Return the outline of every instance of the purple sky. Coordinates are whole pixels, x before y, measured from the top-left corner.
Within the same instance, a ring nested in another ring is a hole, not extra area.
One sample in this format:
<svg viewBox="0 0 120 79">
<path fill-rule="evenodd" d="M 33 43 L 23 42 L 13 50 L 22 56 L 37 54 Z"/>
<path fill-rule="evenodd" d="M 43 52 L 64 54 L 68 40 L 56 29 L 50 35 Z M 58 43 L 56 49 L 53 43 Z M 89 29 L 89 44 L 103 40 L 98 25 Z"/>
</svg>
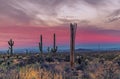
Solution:
<svg viewBox="0 0 120 79">
<path fill-rule="evenodd" d="M 7 50 L 8 46 L 7 42 L 11 37 L 15 42 L 15 46 L 16 48 L 27 47 L 38 47 L 39 37 L 41 33 L 43 35 L 44 45 L 47 46 L 51 46 L 53 41 L 52 40 L 53 33 L 56 33 L 57 37 L 57 44 L 60 46 L 68 46 L 69 44 L 69 24 L 75 22 L 79 25 L 78 26 L 76 38 L 76 43 L 79 47 L 82 44 L 106 44 L 104 43 L 111 44 L 116 44 L 120 43 L 120 0 L 0 0 L 0 47 L 1 49 L 6 48 Z"/>
</svg>

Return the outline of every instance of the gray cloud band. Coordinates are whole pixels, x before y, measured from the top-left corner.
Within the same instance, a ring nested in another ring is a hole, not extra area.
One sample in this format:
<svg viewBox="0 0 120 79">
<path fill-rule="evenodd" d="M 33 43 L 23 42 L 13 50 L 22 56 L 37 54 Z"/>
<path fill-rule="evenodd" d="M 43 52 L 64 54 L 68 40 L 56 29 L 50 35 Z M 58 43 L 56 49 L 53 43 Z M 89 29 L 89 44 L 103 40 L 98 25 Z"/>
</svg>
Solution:
<svg viewBox="0 0 120 79">
<path fill-rule="evenodd" d="M 76 8 L 74 7 L 77 3 L 81 3 L 80 4 L 88 6 L 91 5 L 95 8 L 97 7 L 101 8 L 99 7 L 105 7 L 103 6 L 107 4 L 105 3 L 107 3 L 111 0 L 21 0 L 23 1 L 17 0 L 0 0 L 0 16 L 5 15 L 12 19 L 16 20 L 22 23 L 30 23 L 33 19 L 34 21 L 36 16 L 34 15 L 39 14 L 45 16 L 49 16 L 50 18 L 52 17 L 56 18 L 58 21 L 62 22 L 64 21 L 60 21 L 63 19 L 58 19 L 55 17 L 58 15 L 59 9 L 65 5 L 65 6 L 69 6 L 71 8 Z M 46 21 L 46 19 L 39 18 L 39 22 L 44 25 L 45 25 Z M 52 22 L 54 22 L 53 20 Z"/>
</svg>

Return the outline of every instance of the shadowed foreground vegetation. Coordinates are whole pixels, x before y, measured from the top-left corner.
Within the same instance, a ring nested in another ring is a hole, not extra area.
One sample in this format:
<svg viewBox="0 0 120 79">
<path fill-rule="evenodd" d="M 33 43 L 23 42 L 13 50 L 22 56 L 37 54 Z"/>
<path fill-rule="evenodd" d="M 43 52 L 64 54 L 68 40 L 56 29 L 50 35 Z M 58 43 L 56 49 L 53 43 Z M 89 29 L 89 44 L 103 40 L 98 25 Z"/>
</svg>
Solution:
<svg viewBox="0 0 120 79">
<path fill-rule="evenodd" d="M 104 53 L 75 53 L 75 68 L 71 70 L 70 63 L 69 53 L 58 53 L 55 55 L 54 56 L 49 54 L 43 54 L 42 57 L 38 54 L 20 54 L 9 56 L 5 54 L 1 54 L 0 57 L 0 79 L 120 79 L 120 55 L 119 51 L 117 52 L 113 52 L 113 51 L 108 53 L 102 52 Z"/>
</svg>

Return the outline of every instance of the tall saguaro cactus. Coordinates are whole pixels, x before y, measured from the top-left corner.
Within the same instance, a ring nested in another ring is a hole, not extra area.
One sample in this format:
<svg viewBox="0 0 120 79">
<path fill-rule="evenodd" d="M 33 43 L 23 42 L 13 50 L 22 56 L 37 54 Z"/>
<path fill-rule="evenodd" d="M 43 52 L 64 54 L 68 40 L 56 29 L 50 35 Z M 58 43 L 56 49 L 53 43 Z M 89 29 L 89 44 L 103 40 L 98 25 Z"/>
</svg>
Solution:
<svg viewBox="0 0 120 79">
<path fill-rule="evenodd" d="M 39 48 L 41 55 L 43 54 L 43 46 L 42 39 L 42 35 L 40 35 L 40 37 Z"/>
<path fill-rule="evenodd" d="M 50 50 L 54 53 L 56 53 L 58 48 L 56 45 L 56 36 L 54 32 L 53 39 L 53 48 Z"/>
<path fill-rule="evenodd" d="M 75 47 L 75 37 L 76 33 L 77 25 L 76 23 L 72 24 L 71 22 L 70 27 L 70 62 L 71 68 L 74 68 L 74 59 Z"/>
<path fill-rule="evenodd" d="M 10 55 L 13 55 L 13 50 L 14 42 L 11 38 L 8 42 L 10 51 Z"/>
</svg>

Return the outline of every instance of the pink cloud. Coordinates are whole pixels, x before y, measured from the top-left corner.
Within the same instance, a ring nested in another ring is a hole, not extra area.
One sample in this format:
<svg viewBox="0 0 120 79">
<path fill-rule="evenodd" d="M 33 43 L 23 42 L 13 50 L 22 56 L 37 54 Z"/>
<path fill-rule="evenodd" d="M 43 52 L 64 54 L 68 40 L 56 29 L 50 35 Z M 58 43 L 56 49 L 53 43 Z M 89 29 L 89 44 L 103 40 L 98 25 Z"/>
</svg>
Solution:
<svg viewBox="0 0 120 79">
<path fill-rule="evenodd" d="M 40 39 L 40 34 L 44 35 L 43 36 L 43 44 L 46 46 L 51 46 L 53 43 L 53 33 L 56 33 L 57 45 L 63 45 L 67 44 L 68 45 L 70 40 L 69 37 L 70 39 L 69 27 L 18 27 L 14 26 L 16 27 L 0 27 L 0 36 L 1 34 L 0 41 L 0 48 L 5 47 L 7 48 L 8 46 L 7 42 L 11 37 L 15 42 L 15 47 L 25 47 L 34 46 L 32 47 L 36 46 L 37 48 L 38 44 L 38 43 Z M 90 32 L 89 28 L 87 29 L 78 28 L 77 30 L 76 37 L 76 42 L 77 44 L 86 43 L 116 43 L 120 42 L 120 37 L 116 36 L 113 34 L 108 33 L 106 32 L 107 33 L 102 33 L 102 30 L 96 31 L 96 28 L 94 31 L 93 28 Z"/>
<path fill-rule="evenodd" d="M 53 33 L 56 33 L 57 41 L 58 44 L 62 44 L 66 41 L 68 36 L 68 32 L 67 32 L 68 30 L 62 27 L 61 29 L 61 27 L 59 28 L 53 27 L 55 28 L 51 27 L 46 27 L 48 28 L 44 27 L 46 28 L 40 27 L 0 27 L 0 33 L 2 37 L 1 38 L 2 41 L 0 41 L 5 43 L 6 42 L 5 46 L 6 45 L 7 48 L 7 42 L 11 37 L 15 42 L 15 46 L 17 47 L 24 46 L 22 47 L 28 46 L 33 46 L 31 45 L 36 46 L 37 46 L 38 43 L 40 39 L 40 36 L 42 33 L 43 37 L 43 44 L 47 46 L 52 45 L 53 41 Z M 3 45 L 2 43 L 0 46 L 2 47 Z"/>
</svg>

